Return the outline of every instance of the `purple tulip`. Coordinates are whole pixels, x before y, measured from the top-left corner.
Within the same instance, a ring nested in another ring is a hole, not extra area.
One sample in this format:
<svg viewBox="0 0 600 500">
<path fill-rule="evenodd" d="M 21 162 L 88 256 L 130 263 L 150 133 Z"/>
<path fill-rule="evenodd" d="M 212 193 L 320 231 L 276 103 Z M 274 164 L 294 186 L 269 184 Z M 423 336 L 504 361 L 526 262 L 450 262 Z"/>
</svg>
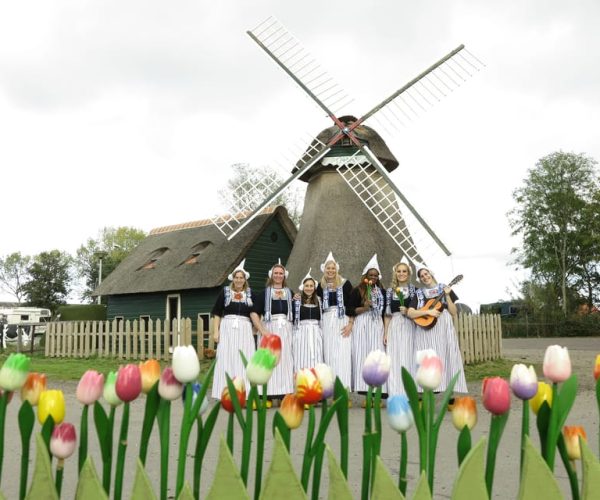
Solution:
<svg viewBox="0 0 600 500">
<path fill-rule="evenodd" d="M 387 354 L 379 350 L 375 350 L 370 353 L 365 360 L 363 367 L 362 374 L 364 380 L 368 385 L 377 387 L 383 385 L 387 380 L 389 376 L 391 360 Z"/>
<path fill-rule="evenodd" d="M 535 396 L 538 390 L 537 377 L 534 368 L 530 365 L 528 369 L 524 364 L 515 364 L 511 370 L 510 383 L 511 388 L 516 397 L 522 400 L 528 400 Z"/>
</svg>

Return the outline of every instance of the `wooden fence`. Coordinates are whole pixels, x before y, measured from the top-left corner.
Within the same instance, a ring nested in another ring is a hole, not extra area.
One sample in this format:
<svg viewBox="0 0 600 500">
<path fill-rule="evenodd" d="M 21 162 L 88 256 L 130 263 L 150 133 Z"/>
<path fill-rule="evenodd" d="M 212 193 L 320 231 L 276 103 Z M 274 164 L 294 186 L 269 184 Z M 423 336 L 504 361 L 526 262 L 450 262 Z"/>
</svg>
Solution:
<svg viewBox="0 0 600 500">
<path fill-rule="evenodd" d="M 206 353 L 214 352 L 214 345 L 210 331 L 202 331 L 199 337 L 192 329 L 192 320 L 188 318 L 169 322 L 158 320 L 146 322 L 136 320 L 68 322 L 56 322 L 48 323 L 45 339 L 45 356 L 50 357 L 73 357 L 86 358 L 91 356 L 106 357 L 116 357 L 120 359 L 147 359 L 152 358 L 169 360 L 171 356 L 171 347 L 179 345 L 193 345 L 202 359 Z M 460 314 L 456 324 L 463 360 L 467 364 L 502 358 L 502 339 L 501 320 L 499 315 L 470 315 Z"/>
</svg>

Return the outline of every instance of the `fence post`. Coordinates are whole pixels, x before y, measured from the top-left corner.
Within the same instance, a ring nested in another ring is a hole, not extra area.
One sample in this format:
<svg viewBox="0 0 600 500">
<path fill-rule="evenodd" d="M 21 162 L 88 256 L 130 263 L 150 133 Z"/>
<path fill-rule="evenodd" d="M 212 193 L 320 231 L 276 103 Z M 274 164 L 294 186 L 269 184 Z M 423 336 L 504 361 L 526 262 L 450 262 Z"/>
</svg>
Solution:
<svg viewBox="0 0 600 500">
<path fill-rule="evenodd" d="M 133 343 L 132 349 L 132 353 L 133 359 L 138 359 L 138 343 L 139 339 L 138 330 L 138 321 L 137 319 L 133 321 L 132 343 Z"/>
</svg>

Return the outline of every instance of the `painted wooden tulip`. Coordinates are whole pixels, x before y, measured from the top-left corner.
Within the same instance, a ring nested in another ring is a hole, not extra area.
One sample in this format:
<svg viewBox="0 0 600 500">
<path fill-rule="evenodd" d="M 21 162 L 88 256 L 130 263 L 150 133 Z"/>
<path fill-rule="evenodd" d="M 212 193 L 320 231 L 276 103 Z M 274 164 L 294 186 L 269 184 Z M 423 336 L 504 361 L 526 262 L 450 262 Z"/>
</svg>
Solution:
<svg viewBox="0 0 600 500">
<path fill-rule="evenodd" d="M 318 403 L 323 397 L 323 390 L 320 382 L 314 370 L 309 368 L 300 369 L 296 374 L 296 395 L 299 401 L 303 404 L 307 404 L 309 405 Z"/>
<path fill-rule="evenodd" d="M 172 366 L 175 377 L 183 384 L 196 381 L 197 378 L 200 372 L 200 366 L 198 356 L 194 347 L 190 345 L 191 346 L 179 346 L 175 347 L 173 354 Z"/>
<path fill-rule="evenodd" d="M 53 456 L 59 459 L 67 459 L 73 454 L 76 448 L 76 431 L 73 424 L 63 422 L 63 423 L 55 426 L 52 433 L 50 443 L 50 450 Z"/>
<path fill-rule="evenodd" d="M 565 382 L 571 375 L 571 362 L 567 348 L 556 345 L 547 347 L 544 358 L 543 365 L 543 372 L 545 377 L 555 383 Z"/>
<path fill-rule="evenodd" d="M 600 355 L 599 353 L 596 357 L 594 369 L 593 373 L 595 380 L 598 380 L 600 377 Z"/>
<path fill-rule="evenodd" d="M 387 380 L 389 376 L 391 360 L 387 354 L 380 350 L 376 350 L 369 353 L 365 360 L 362 370 L 362 376 L 365 382 L 370 386 L 378 387 L 384 384 Z"/>
<path fill-rule="evenodd" d="M 416 359 L 418 366 L 416 377 L 416 382 L 424 389 L 434 390 L 441 384 L 443 365 L 441 360 L 435 351 L 430 349 L 418 351 L 416 355 Z"/>
<path fill-rule="evenodd" d="M 105 382 L 103 392 L 103 398 L 106 400 L 108 404 L 114 407 L 118 406 L 123 402 L 118 396 L 115 389 L 115 385 L 117 380 L 117 373 L 113 371 L 108 373 Z"/>
<path fill-rule="evenodd" d="M 60 390 L 46 390 L 41 392 L 38 402 L 38 420 L 43 425 L 49 416 L 52 416 L 55 424 L 60 424 L 63 420 L 65 416 L 65 402 L 63 392 Z"/>
<path fill-rule="evenodd" d="M 46 390 L 47 386 L 47 379 L 45 374 L 34 372 L 29 373 L 25 382 L 21 388 L 21 400 L 23 401 L 27 400 L 32 406 L 36 406 L 38 403 L 39 397 L 42 391 Z"/>
<path fill-rule="evenodd" d="M 332 396 L 334 392 L 335 376 L 330 366 L 324 363 L 319 363 L 313 368 L 321 385 L 322 389 L 323 399 L 326 399 Z"/>
<path fill-rule="evenodd" d="M 470 431 L 477 424 L 477 406 L 474 398 L 466 396 L 464 397 L 456 397 L 452 412 L 452 420 L 456 429 L 461 431 L 466 425 Z"/>
<path fill-rule="evenodd" d="M 196 382 L 192 384 L 192 406 L 194 405 L 202 387 L 202 384 Z M 205 396 L 202 402 L 198 411 L 198 415 L 203 415 L 209 407 L 208 398 Z M 182 403 L 185 403 L 186 394 L 185 387 L 182 394 Z"/>
<path fill-rule="evenodd" d="M 158 393 L 162 399 L 170 401 L 174 400 L 182 396 L 184 387 L 174 375 L 172 367 L 168 367 L 163 370 L 159 380 Z"/>
<path fill-rule="evenodd" d="M 279 336 L 272 333 L 268 333 L 262 337 L 258 347 L 267 349 L 275 356 L 276 360 L 275 364 L 276 366 L 279 362 L 281 354 L 281 340 Z"/>
<path fill-rule="evenodd" d="M 127 365 L 120 367 L 117 373 L 117 378 L 115 386 L 115 390 L 118 397 L 124 402 L 128 403 L 136 399 L 140 394 L 142 390 L 142 383 L 140 370 L 137 364 L 128 364 Z"/>
<path fill-rule="evenodd" d="M 304 414 L 304 406 L 295 394 L 287 394 L 282 401 L 279 411 L 287 426 L 291 429 L 295 429 L 301 426 Z"/>
<path fill-rule="evenodd" d="M 243 409 L 246 405 L 246 389 L 245 385 L 244 380 L 238 377 L 234 377 L 232 380 L 239 403 Z M 227 412 L 232 413 L 234 412 L 233 402 L 232 402 L 228 387 L 226 385 L 222 391 L 221 400 L 221 405 Z"/>
<path fill-rule="evenodd" d="M 568 455 L 570 460 L 577 460 L 581 459 L 581 448 L 579 438 L 584 439 L 582 440 L 587 441 L 587 436 L 585 431 L 583 427 L 579 426 L 564 426 L 563 430 L 563 434 Z"/>
<path fill-rule="evenodd" d="M 522 400 L 529 400 L 536 395 L 538 388 L 538 382 L 534 367 L 531 364 L 528 368 L 523 364 L 515 364 L 512 368 L 510 378 L 510 385 L 515 396 Z"/>
<path fill-rule="evenodd" d="M 389 424 L 391 428 L 400 433 L 406 432 L 408 430 L 414 425 L 414 418 L 406 395 L 405 394 L 391 396 L 387 401 L 387 412 Z"/>
<path fill-rule="evenodd" d="M 139 363 L 139 369 L 141 374 L 142 386 L 142 391 L 144 394 L 148 394 L 154 385 L 160 378 L 161 371 L 160 364 L 156 359 L 151 359 Z"/>
<path fill-rule="evenodd" d="M 552 391 L 552 387 L 548 384 L 544 382 L 538 382 L 538 389 L 535 396 L 528 401 L 533 412 L 537 415 L 540 408 L 544 401 L 551 407 L 553 398 Z"/>
<path fill-rule="evenodd" d="M 7 403 L 10 403 L 12 400 L 14 393 L 13 391 L 8 391 L 8 398 Z M 2 398 L 5 392 L 3 389 L 0 389 L 0 398 Z"/>
<path fill-rule="evenodd" d="M 488 377 L 483 380 L 482 392 L 483 406 L 494 415 L 501 415 L 507 412 L 510 408 L 511 400 L 509 383 L 501 377 Z"/>
<path fill-rule="evenodd" d="M 246 369 L 246 375 L 250 383 L 254 385 L 264 385 L 269 381 L 276 363 L 276 358 L 267 348 L 258 348 L 248 363 Z"/>
<path fill-rule="evenodd" d="M 21 353 L 11 353 L 0 369 L 0 388 L 1 388 L 7 391 L 15 391 L 20 389 L 24 384 L 28 375 L 30 363 L 30 358 Z"/>
<path fill-rule="evenodd" d="M 89 405 L 95 403 L 102 395 L 104 387 L 104 375 L 94 370 L 87 370 L 80 379 L 76 391 L 76 396 L 79 402 L 85 405 Z"/>
</svg>

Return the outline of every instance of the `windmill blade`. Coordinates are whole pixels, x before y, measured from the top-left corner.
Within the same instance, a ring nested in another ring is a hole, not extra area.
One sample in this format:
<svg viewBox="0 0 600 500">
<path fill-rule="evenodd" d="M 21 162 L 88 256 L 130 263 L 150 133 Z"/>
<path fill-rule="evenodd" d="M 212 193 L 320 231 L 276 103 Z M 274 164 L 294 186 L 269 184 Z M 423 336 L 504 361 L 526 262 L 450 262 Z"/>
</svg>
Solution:
<svg viewBox="0 0 600 500">
<path fill-rule="evenodd" d="M 364 146 L 364 151 L 358 151 L 347 161 L 337 167 L 337 171 L 385 230 L 394 240 L 412 262 L 416 264 L 425 262 L 442 252 L 449 257 L 450 252 L 402 193 L 398 189 L 388 175 L 385 169 L 368 147 Z"/>
<path fill-rule="evenodd" d="M 387 128 L 390 124 L 397 129 L 396 123 L 404 126 L 452 92 L 468 79 L 485 66 L 481 61 L 467 50 L 463 44 L 452 51 L 374 107 L 350 127 L 351 130 L 377 115 L 377 127 Z"/>
<path fill-rule="evenodd" d="M 247 33 L 313 100 L 330 117 L 337 123 L 336 113 L 353 101 L 346 93 L 342 87 L 333 80 L 314 58 L 286 28 L 275 18 L 271 16 Z"/>
</svg>

